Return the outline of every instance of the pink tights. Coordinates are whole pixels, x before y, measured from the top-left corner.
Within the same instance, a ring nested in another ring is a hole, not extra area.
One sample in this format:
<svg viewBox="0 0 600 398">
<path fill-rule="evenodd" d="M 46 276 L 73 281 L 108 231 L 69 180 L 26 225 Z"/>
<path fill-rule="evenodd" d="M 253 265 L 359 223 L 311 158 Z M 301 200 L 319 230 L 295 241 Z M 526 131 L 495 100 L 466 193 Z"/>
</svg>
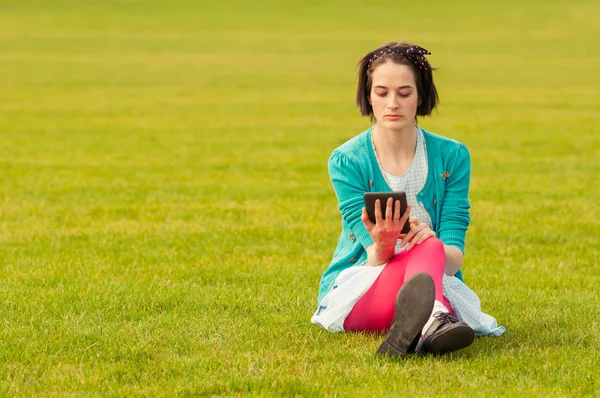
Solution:
<svg viewBox="0 0 600 398">
<path fill-rule="evenodd" d="M 356 303 L 344 322 L 344 329 L 348 331 L 383 332 L 389 329 L 394 313 L 394 304 L 397 293 L 405 281 L 415 274 L 421 272 L 425 272 L 432 276 L 435 287 L 435 299 L 443 303 L 452 312 L 449 302 L 443 295 L 442 281 L 446 258 L 443 243 L 437 238 L 432 237 L 415 246 L 409 251 L 403 251 L 393 257 L 387 264 L 378 278 L 366 293 Z"/>
</svg>

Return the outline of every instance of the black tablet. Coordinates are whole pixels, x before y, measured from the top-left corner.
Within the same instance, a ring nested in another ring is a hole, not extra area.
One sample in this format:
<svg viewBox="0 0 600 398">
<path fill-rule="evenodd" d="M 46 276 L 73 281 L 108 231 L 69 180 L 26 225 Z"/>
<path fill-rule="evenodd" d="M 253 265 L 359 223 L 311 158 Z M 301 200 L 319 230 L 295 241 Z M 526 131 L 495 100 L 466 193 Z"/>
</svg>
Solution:
<svg viewBox="0 0 600 398">
<path fill-rule="evenodd" d="M 398 191 L 400 192 L 368 192 L 364 193 L 364 201 L 370 221 L 375 224 L 375 201 L 379 198 L 381 207 L 382 217 L 384 220 L 387 206 L 387 201 L 390 196 L 393 200 L 393 206 L 395 205 L 396 201 L 400 201 L 400 215 L 402 216 L 406 210 L 407 206 L 407 200 L 405 192 Z M 401 232 L 404 234 L 410 232 L 410 224 L 407 220 Z M 392 212 L 396 209 L 393 207 Z"/>
</svg>

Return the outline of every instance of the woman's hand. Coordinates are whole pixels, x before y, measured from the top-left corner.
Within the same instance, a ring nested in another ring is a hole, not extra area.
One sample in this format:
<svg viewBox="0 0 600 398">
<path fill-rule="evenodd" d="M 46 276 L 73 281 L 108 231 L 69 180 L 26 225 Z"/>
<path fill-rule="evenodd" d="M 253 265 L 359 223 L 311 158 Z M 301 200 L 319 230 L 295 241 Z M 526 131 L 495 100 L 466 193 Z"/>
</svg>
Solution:
<svg viewBox="0 0 600 398">
<path fill-rule="evenodd" d="M 435 237 L 436 235 L 434 231 L 429 228 L 427 224 L 421 222 L 415 217 L 409 220 L 411 227 L 410 231 L 406 234 L 401 234 L 400 237 L 402 239 L 401 243 L 401 247 L 403 247 L 408 243 L 407 251 L 411 250 L 414 246 L 419 244 L 425 241 L 430 237 Z"/>
<path fill-rule="evenodd" d="M 410 205 L 408 205 L 406 210 L 403 215 L 400 215 L 400 201 L 396 201 L 395 206 L 392 206 L 393 202 L 392 198 L 388 198 L 386 206 L 385 220 L 382 215 L 380 201 L 376 199 L 374 211 L 376 223 L 372 223 L 369 219 L 366 208 L 363 208 L 361 218 L 367 230 L 374 241 L 374 245 L 369 246 L 367 249 L 369 265 L 379 265 L 387 261 L 394 255 L 396 243 L 400 235 L 402 228 L 409 216 L 410 212 Z"/>
</svg>

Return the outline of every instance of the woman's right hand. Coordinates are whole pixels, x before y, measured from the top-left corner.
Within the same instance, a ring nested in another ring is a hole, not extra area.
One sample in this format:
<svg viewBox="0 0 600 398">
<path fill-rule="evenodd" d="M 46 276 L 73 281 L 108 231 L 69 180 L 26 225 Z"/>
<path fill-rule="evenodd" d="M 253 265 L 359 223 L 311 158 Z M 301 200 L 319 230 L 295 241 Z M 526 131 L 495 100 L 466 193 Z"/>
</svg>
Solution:
<svg viewBox="0 0 600 398">
<path fill-rule="evenodd" d="M 408 219 L 410 214 L 410 205 L 408 205 L 404 214 L 400 215 L 400 201 L 397 200 L 394 207 L 392 198 L 388 198 L 386 206 L 385 220 L 382 215 L 380 201 L 376 200 L 374 208 L 375 219 L 376 223 L 372 223 L 369 219 L 366 208 L 362 209 L 361 219 L 375 244 L 370 246 L 367 249 L 369 265 L 379 265 L 386 262 L 394 255 L 396 243 L 401 233 L 402 228 Z"/>
</svg>

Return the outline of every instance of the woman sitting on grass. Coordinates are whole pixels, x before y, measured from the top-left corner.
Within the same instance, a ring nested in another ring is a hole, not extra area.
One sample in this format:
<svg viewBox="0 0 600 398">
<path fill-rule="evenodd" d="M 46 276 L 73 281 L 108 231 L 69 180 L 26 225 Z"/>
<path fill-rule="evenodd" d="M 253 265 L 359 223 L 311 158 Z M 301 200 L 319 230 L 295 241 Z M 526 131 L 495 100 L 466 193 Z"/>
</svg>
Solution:
<svg viewBox="0 0 600 398">
<path fill-rule="evenodd" d="M 480 312 L 478 299 L 462 282 L 461 266 L 464 260 L 465 235 L 470 221 L 469 211 L 470 157 L 465 144 L 425 131 L 416 124 L 417 117 L 430 115 L 439 99 L 432 75 L 432 68 L 425 57 L 429 52 L 419 46 L 393 42 L 366 54 L 359 63 L 357 103 L 362 115 L 371 117 L 374 125 L 335 150 L 329 160 L 329 173 L 338 200 L 342 218 L 342 232 L 331 263 L 321 278 L 317 310 L 311 321 L 331 331 L 389 332 L 376 353 L 397 356 L 413 352 L 445 353 L 467 347 L 473 342 L 475 333 L 500 335 L 504 330 L 493 318 Z M 370 221 L 362 199 L 365 192 L 404 191 L 409 205 L 403 215 L 398 201 L 393 208 L 391 197 L 387 202 L 386 213 L 382 215 L 379 201 L 375 206 L 375 224 Z M 401 234 L 402 227 L 408 219 L 411 229 L 407 234 Z"/>
</svg>

